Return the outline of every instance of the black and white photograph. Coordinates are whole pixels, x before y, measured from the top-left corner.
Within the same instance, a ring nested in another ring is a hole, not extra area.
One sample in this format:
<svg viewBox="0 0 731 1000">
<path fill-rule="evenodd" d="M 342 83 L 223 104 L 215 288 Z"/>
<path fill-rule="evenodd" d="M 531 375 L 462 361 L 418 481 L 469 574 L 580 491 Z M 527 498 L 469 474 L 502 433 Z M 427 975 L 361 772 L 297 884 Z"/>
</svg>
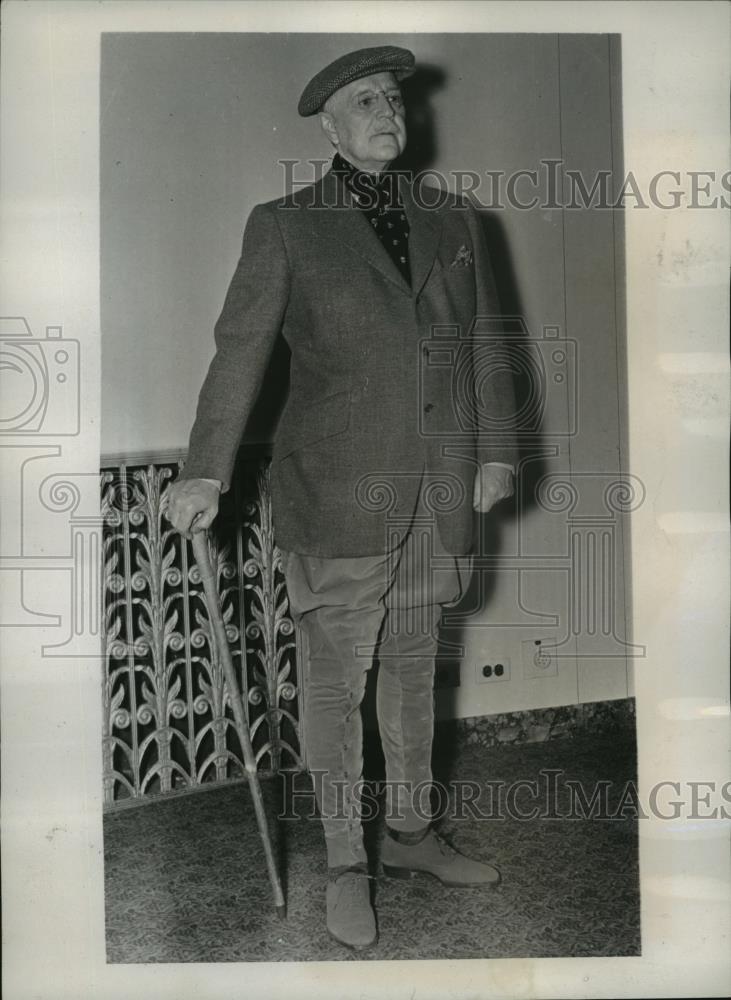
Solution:
<svg viewBox="0 0 731 1000">
<path fill-rule="evenodd" d="M 8 154 L 3 212 L 24 266 L 8 265 L 2 313 L 3 643 L 10 664 L 3 682 L 4 858 L 49 854 L 20 879 L 4 860 L 5 940 L 19 942 L 5 977 L 10 997 L 234 996 L 725 996 L 731 790 L 728 772 L 727 484 L 722 477 L 728 421 L 728 362 L 720 336 L 728 318 L 729 153 L 719 123 L 727 100 L 728 44 L 705 48 L 710 32 L 685 3 L 537 4 L 172 3 L 123 3 L 9 4 L 19 47 L 6 61 L 4 125 L 27 159 L 33 135 L 79 135 L 21 171 Z M 23 983 L 32 935 L 64 913 L 57 877 L 86 897 L 66 926 L 69 982 L 41 967 Z M 678 908 L 693 928 L 694 994 L 678 971 Z M 45 104 L 21 63 L 47 60 Z M 688 50 L 688 72 L 662 62 L 674 45 Z M 725 4 L 696 3 L 717 26 L 728 20 Z M 34 919 L 24 899 L 41 899 L 50 916 Z M 692 113 L 697 140 L 671 125 Z M 75 860 L 57 870 L 71 841 Z M 14 773 L 36 773 L 23 790 Z"/>
<path fill-rule="evenodd" d="M 109 653 L 105 710 L 105 847 L 108 954 L 111 961 L 414 959 L 638 954 L 640 946 L 636 815 L 623 797 L 637 777 L 631 665 L 641 654 L 626 611 L 628 514 L 643 488 L 627 469 L 622 207 L 620 39 L 605 35 L 130 34 L 101 37 L 102 439 L 106 636 Z M 258 827 L 232 700 L 243 697 L 268 828 Z M 208 607 L 191 538 L 212 541 L 216 607 Z M 217 641 L 216 616 L 222 615 L 238 688 L 232 697 Z"/>
</svg>

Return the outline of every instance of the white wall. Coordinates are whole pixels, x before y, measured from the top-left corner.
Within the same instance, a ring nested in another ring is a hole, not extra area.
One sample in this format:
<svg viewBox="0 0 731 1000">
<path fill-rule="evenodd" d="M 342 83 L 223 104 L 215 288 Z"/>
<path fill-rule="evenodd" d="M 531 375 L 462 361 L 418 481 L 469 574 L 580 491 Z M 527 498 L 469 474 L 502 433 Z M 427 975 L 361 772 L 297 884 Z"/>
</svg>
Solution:
<svg viewBox="0 0 731 1000">
<path fill-rule="evenodd" d="M 348 49 L 385 42 L 382 35 L 107 35 L 103 42 L 101 110 L 103 455 L 175 451 L 185 447 L 199 388 L 213 350 L 212 331 L 238 254 L 243 226 L 252 205 L 282 194 L 281 160 L 329 156 L 317 122 L 298 118 L 295 105 L 304 82 L 325 63 Z M 625 415 L 620 221 L 607 211 L 577 212 L 540 209 L 491 211 L 485 217 L 505 311 L 523 315 L 534 338 L 551 325 L 577 344 L 577 384 L 548 382 L 542 432 L 526 443 L 520 518 L 511 507 L 487 522 L 483 551 L 508 560 L 499 574 L 486 577 L 488 599 L 466 628 L 452 633 L 464 645 L 459 688 L 440 692 L 440 712 L 460 716 L 626 696 L 629 676 L 621 643 L 586 626 L 573 633 L 569 616 L 573 584 L 583 587 L 582 614 L 592 602 L 587 578 L 602 586 L 603 574 L 594 564 L 580 581 L 571 579 L 581 560 L 570 554 L 569 531 L 580 515 L 578 543 L 589 552 L 594 540 L 618 546 L 617 577 L 611 583 L 615 632 L 625 637 L 622 522 L 603 503 L 604 490 L 620 468 Z M 419 62 L 444 74 L 432 95 L 433 167 L 441 171 L 538 169 L 541 158 L 563 159 L 566 168 L 621 170 L 617 41 L 605 35 L 452 35 L 388 36 L 413 50 Z M 547 510 L 532 498 L 537 481 L 550 474 L 572 474 L 580 505 L 572 512 Z M 523 663 L 525 642 L 564 639 L 562 654 L 541 677 Z M 273 422 L 265 399 L 246 436 L 257 441 L 270 437 Z M 506 681 L 477 681 L 482 665 L 501 662 L 509 668 Z"/>
</svg>

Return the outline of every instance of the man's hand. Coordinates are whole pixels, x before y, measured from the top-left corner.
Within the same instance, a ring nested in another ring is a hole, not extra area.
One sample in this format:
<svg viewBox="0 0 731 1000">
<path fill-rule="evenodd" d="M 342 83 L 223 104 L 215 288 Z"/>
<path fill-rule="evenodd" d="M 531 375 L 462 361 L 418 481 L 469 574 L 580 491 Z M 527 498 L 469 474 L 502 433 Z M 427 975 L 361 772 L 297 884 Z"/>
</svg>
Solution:
<svg viewBox="0 0 731 1000">
<path fill-rule="evenodd" d="M 175 529 L 188 539 L 195 533 L 209 528 L 218 513 L 220 490 L 218 486 L 210 481 L 202 479 L 191 479 L 174 482 L 165 493 L 166 500 L 165 515 Z"/>
<path fill-rule="evenodd" d="M 505 466 L 487 464 L 482 465 L 476 473 L 473 496 L 473 508 L 480 513 L 486 513 L 491 510 L 494 505 L 501 500 L 511 496 L 513 492 L 513 473 Z"/>
</svg>

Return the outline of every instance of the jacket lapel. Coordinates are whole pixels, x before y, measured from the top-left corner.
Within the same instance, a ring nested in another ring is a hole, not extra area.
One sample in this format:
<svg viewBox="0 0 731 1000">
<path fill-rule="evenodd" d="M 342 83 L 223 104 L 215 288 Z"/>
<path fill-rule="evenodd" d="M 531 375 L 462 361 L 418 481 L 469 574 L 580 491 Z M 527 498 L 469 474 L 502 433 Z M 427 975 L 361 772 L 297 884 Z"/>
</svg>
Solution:
<svg viewBox="0 0 731 1000">
<path fill-rule="evenodd" d="M 419 294 L 433 266 L 441 233 L 441 215 L 418 204 L 414 199 L 409 178 L 405 176 L 399 177 L 399 192 L 409 224 L 409 261 L 412 281 L 409 287 L 363 214 L 355 205 L 353 196 L 330 170 L 315 187 L 321 188 L 316 197 L 312 219 L 319 232 L 348 246 L 406 294 L 415 297 Z"/>
<path fill-rule="evenodd" d="M 319 182 L 321 199 L 317 195 L 311 216 L 313 223 L 320 234 L 343 243 L 363 258 L 386 278 L 397 286 L 407 295 L 411 295 L 411 290 L 363 214 L 356 206 L 352 195 L 331 170 Z"/>
<path fill-rule="evenodd" d="M 412 190 L 412 180 L 402 175 L 399 179 L 399 188 L 401 199 L 409 224 L 410 231 L 409 240 L 409 260 L 411 276 L 411 294 L 415 297 L 419 294 L 432 269 L 440 240 L 442 225 L 441 214 L 434 210 L 430 210 L 420 205 L 415 201 Z"/>
</svg>

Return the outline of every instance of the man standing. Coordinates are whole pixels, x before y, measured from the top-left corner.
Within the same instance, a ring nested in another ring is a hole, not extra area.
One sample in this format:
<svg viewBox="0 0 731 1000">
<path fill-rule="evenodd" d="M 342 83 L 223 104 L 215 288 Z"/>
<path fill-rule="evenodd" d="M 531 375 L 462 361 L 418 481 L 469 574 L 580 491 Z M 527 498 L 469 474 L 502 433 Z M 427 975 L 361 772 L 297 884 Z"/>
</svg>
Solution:
<svg viewBox="0 0 731 1000">
<path fill-rule="evenodd" d="M 511 493 L 515 452 L 513 388 L 494 335 L 475 343 L 474 318 L 498 316 L 498 307 L 482 232 L 474 209 L 462 199 L 428 208 L 407 179 L 389 168 L 406 146 L 405 111 L 399 83 L 415 69 L 413 53 L 391 45 L 350 52 L 322 70 L 306 85 L 297 110 L 304 117 L 316 115 L 336 151 L 328 174 L 286 198 L 254 207 L 246 226 L 241 256 L 215 330 L 217 350 L 202 389 L 184 474 L 169 490 L 168 518 L 184 534 L 208 528 L 217 514 L 219 490 L 228 488 L 241 433 L 260 387 L 275 340 L 281 333 L 291 349 L 290 395 L 276 434 L 271 471 L 273 515 L 292 611 L 309 649 L 305 687 L 306 752 L 324 828 L 328 859 L 327 924 L 332 937 L 357 950 L 372 945 L 377 935 L 356 793 L 362 770 L 361 706 L 368 669 L 378 656 L 377 713 L 386 766 L 386 836 L 381 856 L 384 872 L 400 878 L 426 872 L 450 886 L 496 885 L 497 869 L 459 854 L 432 829 L 422 792 L 431 780 L 434 664 L 441 607 L 460 598 L 469 575 L 474 511 L 485 512 Z M 405 624 L 417 608 L 419 628 Z"/>
</svg>

